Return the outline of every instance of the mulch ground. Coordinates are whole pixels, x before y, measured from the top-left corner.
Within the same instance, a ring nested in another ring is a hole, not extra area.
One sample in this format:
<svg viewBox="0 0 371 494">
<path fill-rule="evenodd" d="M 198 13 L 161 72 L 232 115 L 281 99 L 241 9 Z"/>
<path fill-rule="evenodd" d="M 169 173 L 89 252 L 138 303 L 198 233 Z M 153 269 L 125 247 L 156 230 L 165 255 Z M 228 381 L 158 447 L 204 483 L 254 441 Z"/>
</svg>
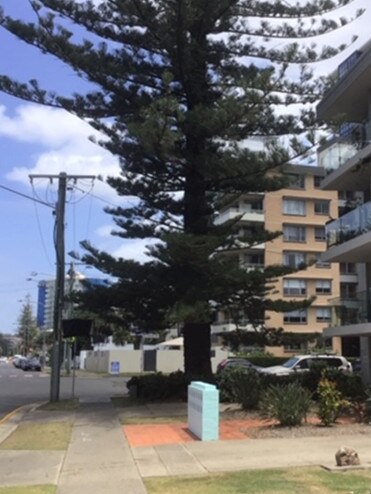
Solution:
<svg viewBox="0 0 371 494">
<path fill-rule="evenodd" d="M 236 411 L 230 413 L 223 414 L 220 418 L 219 440 L 237 440 L 273 438 L 285 438 L 319 436 L 366 434 L 371 435 L 371 425 L 357 422 L 351 417 L 340 417 L 335 425 L 327 427 L 322 426 L 318 418 L 314 416 L 308 417 L 307 422 L 297 427 L 282 427 L 272 420 L 264 420 L 256 413 Z M 183 443 L 200 440 L 188 430 L 187 423 L 167 423 L 123 425 L 123 431 L 130 445 L 134 447 Z"/>
</svg>

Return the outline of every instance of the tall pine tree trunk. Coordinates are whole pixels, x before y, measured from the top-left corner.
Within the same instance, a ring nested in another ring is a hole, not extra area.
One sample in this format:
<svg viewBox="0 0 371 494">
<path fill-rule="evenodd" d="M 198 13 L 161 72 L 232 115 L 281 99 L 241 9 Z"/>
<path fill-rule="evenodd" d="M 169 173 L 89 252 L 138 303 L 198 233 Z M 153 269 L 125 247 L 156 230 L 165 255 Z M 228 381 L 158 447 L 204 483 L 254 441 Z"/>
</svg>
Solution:
<svg viewBox="0 0 371 494">
<path fill-rule="evenodd" d="M 204 377 L 208 377 L 212 375 L 211 360 L 210 361 L 211 355 L 210 324 L 206 323 L 185 323 L 183 327 L 184 343 L 184 357 L 185 371 L 188 377 L 198 379 Z"/>
<path fill-rule="evenodd" d="M 185 126 L 186 148 L 188 159 L 188 169 L 185 175 L 184 200 L 184 232 L 196 236 L 207 236 L 209 228 L 210 214 L 206 193 L 204 170 L 204 162 L 207 146 L 207 139 L 201 122 L 196 123 L 192 121 Z M 210 99 L 210 94 L 205 56 L 207 49 L 207 36 L 198 25 L 190 29 L 190 39 L 184 39 L 180 43 L 178 52 L 180 56 L 179 61 L 187 103 L 188 113 L 192 116 L 194 109 L 197 113 L 199 108 L 207 106 Z M 199 322 L 197 322 L 197 313 L 195 313 L 191 321 L 185 321 L 183 327 L 185 372 L 188 376 L 196 378 L 212 376 L 211 361 L 211 353 L 210 324 L 206 322 L 204 314 L 199 314 Z M 196 304 L 208 304 L 209 300 L 204 298 L 207 290 L 190 290 L 185 303 L 191 307 L 196 307 Z M 194 283 L 205 284 L 204 271 L 195 275 Z M 208 260 L 206 256 L 205 259 L 198 258 L 199 266 L 207 266 Z"/>
</svg>

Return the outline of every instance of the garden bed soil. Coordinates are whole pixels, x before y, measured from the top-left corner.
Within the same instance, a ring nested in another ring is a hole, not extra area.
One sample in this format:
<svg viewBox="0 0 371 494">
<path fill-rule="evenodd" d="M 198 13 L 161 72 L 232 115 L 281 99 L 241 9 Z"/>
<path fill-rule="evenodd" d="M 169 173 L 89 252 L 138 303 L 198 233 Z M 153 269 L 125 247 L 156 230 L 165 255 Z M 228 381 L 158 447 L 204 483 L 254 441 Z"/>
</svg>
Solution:
<svg viewBox="0 0 371 494">
<path fill-rule="evenodd" d="M 220 421 L 241 421 L 240 431 L 244 433 L 249 438 L 257 439 L 272 438 L 283 438 L 335 436 L 359 434 L 367 434 L 371 436 L 371 422 L 367 423 L 357 422 L 355 418 L 351 416 L 342 416 L 333 424 L 329 426 L 322 425 L 315 414 L 308 415 L 307 419 L 302 425 L 294 427 L 281 426 L 274 420 L 266 420 L 262 419 L 258 412 L 235 410 L 226 410 L 220 414 Z"/>
</svg>

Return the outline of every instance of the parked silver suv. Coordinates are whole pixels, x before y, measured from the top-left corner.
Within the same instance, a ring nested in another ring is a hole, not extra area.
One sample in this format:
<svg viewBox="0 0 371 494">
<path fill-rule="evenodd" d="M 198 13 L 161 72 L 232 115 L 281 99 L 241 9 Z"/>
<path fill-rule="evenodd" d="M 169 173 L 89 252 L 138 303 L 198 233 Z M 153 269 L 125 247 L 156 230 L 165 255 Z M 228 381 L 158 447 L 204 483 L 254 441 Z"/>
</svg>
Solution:
<svg viewBox="0 0 371 494">
<path fill-rule="evenodd" d="M 309 371 L 311 367 L 317 363 L 322 363 L 329 367 L 338 369 L 348 373 L 352 373 L 352 365 L 344 356 L 330 355 L 314 354 L 312 355 L 301 355 L 295 356 L 286 361 L 283 365 L 274 366 L 260 369 L 263 373 L 281 376 L 288 375 L 298 372 L 304 372 Z"/>
</svg>

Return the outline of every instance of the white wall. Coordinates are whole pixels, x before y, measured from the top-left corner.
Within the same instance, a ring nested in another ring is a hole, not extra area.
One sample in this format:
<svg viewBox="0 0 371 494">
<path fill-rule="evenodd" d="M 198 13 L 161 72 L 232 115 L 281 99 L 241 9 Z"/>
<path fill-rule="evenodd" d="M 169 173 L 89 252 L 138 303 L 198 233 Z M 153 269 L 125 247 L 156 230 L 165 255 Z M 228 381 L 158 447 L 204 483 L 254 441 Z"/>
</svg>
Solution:
<svg viewBox="0 0 371 494">
<path fill-rule="evenodd" d="M 141 350 L 117 350 L 88 351 L 85 361 L 85 367 L 87 371 L 104 372 L 110 372 L 112 362 L 119 362 L 120 373 L 138 373 L 142 371 L 143 367 L 142 360 L 143 356 Z M 173 372 L 179 370 L 184 371 L 184 361 L 183 350 L 161 350 L 157 352 L 157 371 L 167 373 Z M 229 352 L 221 349 L 220 347 L 213 347 L 216 356 L 211 359 L 213 373 L 215 372 L 219 362 L 228 357 Z"/>
<path fill-rule="evenodd" d="M 167 373 L 173 372 L 179 370 L 184 371 L 184 361 L 183 350 L 161 350 L 157 352 L 157 371 Z"/>
</svg>

